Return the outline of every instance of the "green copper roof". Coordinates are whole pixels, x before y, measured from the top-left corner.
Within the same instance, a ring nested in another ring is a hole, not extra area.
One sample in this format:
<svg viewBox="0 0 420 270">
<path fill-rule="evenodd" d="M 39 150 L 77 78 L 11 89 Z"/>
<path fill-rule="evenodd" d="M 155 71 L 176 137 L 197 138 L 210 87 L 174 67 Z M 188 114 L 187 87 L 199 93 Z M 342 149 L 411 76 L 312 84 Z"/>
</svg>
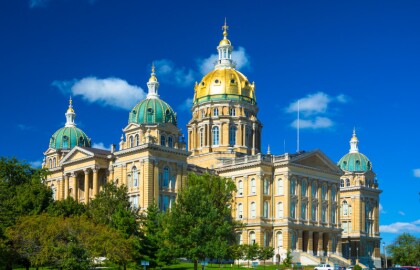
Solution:
<svg viewBox="0 0 420 270">
<path fill-rule="evenodd" d="M 177 125 L 176 113 L 173 110 L 167 103 L 162 100 L 158 98 L 149 98 L 139 102 L 132 110 L 129 115 L 129 123 L 146 124 L 150 124 L 171 123 Z"/>
<path fill-rule="evenodd" d="M 49 147 L 56 149 L 71 149 L 76 146 L 91 147 L 91 139 L 87 137 L 87 135 L 80 129 L 74 126 L 69 127 L 65 127 L 61 128 L 55 132 L 52 136 L 50 140 Z"/>
<path fill-rule="evenodd" d="M 372 169 L 372 165 L 370 161 L 364 154 L 358 152 L 356 153 L 349 153 L 343 156 L 340 160 L 337 165 L 343 170 L 345 171 L 356 172 L 364 172 L 371 171 Z"/>
</svg>

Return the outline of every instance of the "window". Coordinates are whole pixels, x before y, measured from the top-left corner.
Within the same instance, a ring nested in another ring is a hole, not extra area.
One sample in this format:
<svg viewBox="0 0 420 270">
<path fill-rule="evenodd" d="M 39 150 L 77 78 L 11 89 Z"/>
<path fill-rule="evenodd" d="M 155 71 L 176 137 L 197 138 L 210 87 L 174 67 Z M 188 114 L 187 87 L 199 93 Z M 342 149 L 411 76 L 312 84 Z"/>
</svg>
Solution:
<svg viewBox="0 0 420 270">
<path fill-rule="evenodd" d="M 277 205 L 277 218 L 283 218 L 283 204 L 282 202 L 278 202 Z"/>
<path fill-rule="evenodd" d="M 133 136 L 130 136 L 129 139 L 129 147 L 133 147 L 134 145 L 134 141 Z"/>
<path fill-rule="evenodd" d="M 69 148 L 68 139 L 69 138 L 65 135 L 64 137 L 63 135 L 63 148 L 65 149 Z"/>
<path fill-rule="evenodd" d="M 264 194 L 267 195 L 269 194 L 269 181 L 268 179 L 264 179 Z"/>
<path fill-rule="evenodd" d="M 342 225 L 343 233 L 348 233 L 349 232 L 348 227 L 349 224 L 345 221 L 343 221 Z"/>
<path fill-rule="evenodd" d="M 251 231 L 253 232 L 250 232 L 249 237 L 249 244 L 253 245 L 254 244 L 256 243 L 256 236 L 255 232 Z"/>
<path fill-rule="evenodd" d="M 240 180 L 238 182 L 238 195 L 241 196 L 243 195 L 243 182 L 244 181 Z"/>
<path fill-rule="evenodd" d="M 291 181 L 290 189 L 290 193 L 293 195 L 297 194 L 296 193 L 296 181 L 297 180 L 293 179 Z"/>
<path fill-rule="evenodd" d="M 55 191 L 57 191 L 55 186 L 54 185 L 53 183 L 51 186 L 52 194 L 52 196 L 53 200 L 57 200 L 57 192 Z"/>
<path fill-rule="evenodd" d="M 214 108 L 213 113 L 214 116 L 218 116 L 219 114 L 219 112 L 218 108 Z"/>
<path fill-rule="evenodd" d="M 205 111 L 203 109 L 201 112 L 201 118 L 204 118 L 205 116 Z"/>
<path fill-rule="evenodd" d="M 279 178 L 277 181 L 277 195 L 283 195 L 283 179 Z"/>
<path fill-rule="evenodd" d="M 327 207 L 325 206 L 322 207 L 321 217 L 321 221 L 325 223 L 326 221 L 326 217 Z"/>
<path fill-rule="evenodd" d="M 347 187 L 350 186 L 350 179 L 347 178 L 346 181 L 346 185 Z"/>
<path fill-rule="evenodd" d="M 322 195 L 321 193 L 322 200 L 326 200 L 327 198 L 327 188 L 325 184 L 323 184 L 321 189 Z"/>
<path fill-rule="evenodd" d="M 268 201 L 264 201 L 263 210 L 264 216 L 263 214 L 264 218 L 268 218 L 269 216 L 269 203 Z"/>
<path fill-rule="evenodd" d="M 235 108 L 230 108 L 229 111 L 229 115 L 231 116 L 235 116 L 236 115 L 236 111 Z"/>
<path fill-rule="evenodd" d="M 301 219 L 306 220 L 307 218 L 306 219 L 307 215 L 307 204 L 304 202 L 302 202 L 301 205 Z"/>
<path fill-rule="evenodd" d="M 294 202 L 291 202 L 290 210 L 290 214 L 291 218 L 295 219 L 296 217 L 296 202 L 292 201 Z"/>
<path fill-rule="evenodd" d="M 243 217 L 243 207 L 242 203 L 239 203 L 238 206 L 238 219 L 242 219 Z"/>
<path fill-rule="evenodd" d="M 311 219 L 315 221 L 317 220 L 318 209 L 317 205 L 313 204 L 312 203 L 311 216 L 312 216 Z"/>
<path fill-rule="evenodd" d="M 271 236 L 270 231 L 265 231 L 264 234 L 264 246 L 267 247 L 270 245 Z"/>
<path fill-rule="evenodd" d="M 219 145 L 219 127 L 215 126 L 212 129 L 212 133 L 213 145 Z"/>
<path fill-rule="evenodd" d="M 331 210 L 330 222 L 334 224 L 336 223 L 336 208 L 337 207 L 333 206 L 332 205 Z"/>
<path fill-rule="evenodd" d="M 256 218 L 256 204 L 255 202 L 251 202 L 250 209 L 250 217 L 252 218 Z"/>
<path fill-rule="evenodd" d="M 173 146 L 173 139 L 170 135 L 168 138 L 168 147 L 172 148 Z"/>
<path fill-rule="evenodd" d="M 48 163 L 48 167 L 51 168 L 52 168 L 52 160 L 53 159 L 49 158 Z"/>
<path fill-rule="evenodd" d="M 331 198 L 332 202 L 335 202 L 336 200 L 336 190 L 334 186 L 333 186 L 331 190 Z"/>
<path fill-rule="evenodd" d="M 163 186 L 164 188 L 168 188 L 169 184 L 169 168 L 167 167 L 165 167 L 163 171 Z"/>
<path fill-rule="evenodd" d="M 296 248 L 296 236 L 295 232 L 292 231 L 291 234 L 292 237 L 291 238 L 292 243 L 291 244 L 292 250 L 295 250 Z"/>
<path fill-rule="evenodd" d="M 139 196 L 137 195 L 133 196 L 132 195 L 129 199 L 129 200 L 131 204 L 132 208 L 138 208 L 139 206 Z"/>
<path fill-rule="evenodd" d="M 56 159 L 54 156 L 53 161 L 53 167 L 56 167 L 57 166 Z"/>
<path fill-rule="evenodd" d="M 246 139 L 245 146 L 246 146 L 250 147 L 251 145 L 252 137 L 252 133 L 251 128 L 247 126 L 246 129 Z"/>
<path fill-rule="evenodd" d="M 229 144 L 230 146 L 234 146 L 236 143 L 236 127 L 234 126 L 230 126 L 229 131 Z"/>
<path fill-rule="evenodd" d="M 250 184 L 251 184 L 250 186 L 250 190 L 251 188 L 250 193 L 251 195 L 255 195 L 256 193 L 256 180 L 253 178 L 252 177 Z"/>
<path fill-rule="evenodd" d="M 340 186 L 341 188 L 345 187 L 344 181 L 342 178 L 340 181 Z"/>
<path fill-rule="evenodd" d="M 166 137 L 163 135 L 161 135 L 160 139 L 161 137 L 161 146 L 166 146 Z"/>
<path fill-rule="evenodd" d="M 200 141 L 200 147 L 203 147 L 204 145 L 204 131 L 202 127 L 199 131 Z"/>
<path fill-rule="evenodd" d="M 243 240 L 242 233 L 237 233 L 237 242 L 240 246 L 241 245 L 243 244 Z"/>
<path fill-rule="evenodd" d="M 342 214 L 343 216 L 347 216 L 348 214 L 348 205 L 347 201 L 343 201 L 342 208 Z"/>
<path fill-rule="evenodd" d="M 138 134 L 135 136 L 136 146 L 139 146 L 140 145 L 139 136 Z"/>
<path fill-rule="evenodd" d="M 136 167 L 135 166 L 132 168 L 133 182 L 133 187 L 137 187 L 138 185 L 138 172 Z"/>
<path fill-rule="evenodd" d="M 276 236 L 277 240 L 277 248 L 283 248 L 283 235 L 281 231 L 280 231 L 278 232 L 277 233 L 277 238 Z"/>
<path fill-rule="evenodd" d="M 312 182 L 312 196 L 313 198 L 317 198 L 317 186 L 315 182 Z"/>
<path fill-rule="evenodd" d="M 302 197 L 306 197 L 307 189 L 307 184 L 305 180 L 302 180 L 301 189 L 301 195 Z"/>
</svg>

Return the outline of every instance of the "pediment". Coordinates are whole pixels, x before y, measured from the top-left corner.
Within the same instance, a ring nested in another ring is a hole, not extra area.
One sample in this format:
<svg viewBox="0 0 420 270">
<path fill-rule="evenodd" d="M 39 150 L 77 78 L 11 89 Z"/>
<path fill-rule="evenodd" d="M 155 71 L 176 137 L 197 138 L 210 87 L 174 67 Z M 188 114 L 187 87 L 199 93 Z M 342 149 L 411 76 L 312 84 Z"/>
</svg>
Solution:
<svg viewBox="0 0 420 270">
<path fill-rule="evenodd" d="M 300 165 L 307 167 L 311 167 L 319 170 L 332 172 L 335 173 L 339 173 L 341 174 L 342 172 L 338 166 L 320 150 L 314 150 L 316 151 L 307 152 L 294 157 L 292 160 L 292 163 Z"/>
<path fill-rule="evenodd" d="M 61 164 L 72 162 L 74 161 L 86 159 L 95 157 L 94 156 L 94 153 L 83 148 L 76 146 L 61 160 Z"/>
<path fill-rule="evenodd" d="M 123 132 L 130 131 L 128 130 L 136 129 L 140 128 L 140 125 L 135 123 L 129 123 L 124 129 L 123 127 Z"/>
<path fill-rule="evenodd" d="M 57 152 L 57 150 L 53 148 L 52 149 L 51 147 L 47 149 L 44 153 L 45 156 L 52 154 L 58 153 Z"/>
</svg>

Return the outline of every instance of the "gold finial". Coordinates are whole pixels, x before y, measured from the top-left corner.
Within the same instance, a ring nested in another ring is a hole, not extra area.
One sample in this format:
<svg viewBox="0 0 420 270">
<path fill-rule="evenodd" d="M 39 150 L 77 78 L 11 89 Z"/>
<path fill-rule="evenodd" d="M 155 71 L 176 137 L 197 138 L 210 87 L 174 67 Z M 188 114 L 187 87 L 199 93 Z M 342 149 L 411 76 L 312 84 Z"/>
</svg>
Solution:
<svg viewBox="0 0 420 270">
<path fill-rule="evenodd" d="M 152 73 L 155 73 L 155 69 L 154 62 L 152 62 Z"/>
<path fill-rule="evenodd" d="M 227 31 L 229 27 L 227 25 L 226 20 L 226 16 L 225 18 L 225 22 L 223 27 L 222 25 L 222 30 L 224 30 L 223 33 L 224 38 L 226 38 L 228 34 Z"/>
<path fill-rule="evenodd" d="M 69 103 L 69 107 L 67 111 L 68 112 L 74 113 L 73 107 L 72 104 L 72 98 L 70 95 Z"/>
<path fill-rule="evenodd" d="M 152 67 L 151 71 L 152 71 L 150 79 L 149 77 L 149 82 L 157 82 L 157 79 L 155 75 L 155 66 L 153 61 L 152 63 Z"/>
</svg>

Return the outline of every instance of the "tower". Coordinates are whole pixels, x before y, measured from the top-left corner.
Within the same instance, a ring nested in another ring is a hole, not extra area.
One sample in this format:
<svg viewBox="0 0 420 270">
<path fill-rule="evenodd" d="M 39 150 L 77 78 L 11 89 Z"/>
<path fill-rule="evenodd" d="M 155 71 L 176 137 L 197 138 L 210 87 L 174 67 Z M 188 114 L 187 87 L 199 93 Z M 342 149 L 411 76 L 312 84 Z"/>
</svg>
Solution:
<svg viewBox="0 0 420 270">
<path fill-rule="evenodd" d="M 223 27 L 223 38 L 217 47 L 218 58 L 213 70 L 204 76 L 200 82 L 195 84 L 192 112 L 192 118 L 188 124 L 188 149 L 192 152 L 188 162 L 206 168 L 211 168 L 218 162 L 223 159 L 246 155 L 254 155 L 261 152 L 261 135 L 262 125 L 257 117 L 258 109 L 255 94 L 255 84 L 250 82 L 245 75 L 235 69 L 236 65 L 232 58 L 233 47 L 228 37 L 226 21 Z"/>
<path fill-rule="evenodd" d="M 364 154 L 360 153 L 358 147 L 359 141 L 354 129 L 350 144 L 350 151 L 339 160 L 338 165 L 345 173 L 341 178 L 340 189 L 341 220 L 343 231 L 342 237 L 343 249 L 342 247 L 344 257 L 353 260 L 359 259 L 362 264 L 372 267 L 381 267 L 380 254 L 379 214 L 379 195 L 382 191 L 378 187 L 378 183 L 376 179 L 376 175 L 373 171 L 371 162 Z"/>
</svg>

